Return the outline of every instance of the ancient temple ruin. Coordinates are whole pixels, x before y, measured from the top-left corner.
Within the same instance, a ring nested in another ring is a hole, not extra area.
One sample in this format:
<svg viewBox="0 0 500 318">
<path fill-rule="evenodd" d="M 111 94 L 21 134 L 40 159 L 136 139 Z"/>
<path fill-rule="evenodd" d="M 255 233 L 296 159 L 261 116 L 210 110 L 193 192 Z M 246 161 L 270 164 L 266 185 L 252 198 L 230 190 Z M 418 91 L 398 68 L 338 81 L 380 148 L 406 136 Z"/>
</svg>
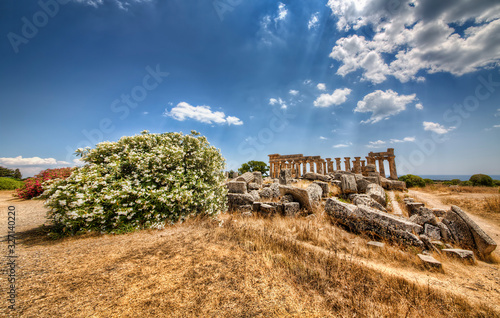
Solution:
<svg viewBox="0 0 500 318">
<path fill-rule="evenodd" d="M 362 173 L 366 165 L 371 164 L 375 165 L 378 161 L 378 171 L 381 177 L 385 177 L 384 161 L 387 160 L 390 172 L 390 179 L 396 180 L 398 179 L 395 161 L 394 148 L 388 148 L 386 152 L 371 152 L 366 156 L 366 160 L 361 160 L 361 157 L 354 157 L 353 162 L 350 157 L 344 157 L 343 163 L 344 169 L 342 169 L 342 157 L 334 158 L 335 162 L 330 158 L 322 159 L 321 156 L 305 156 L 301 154 L 288 155 L 270 154 L 269 158 L 270 174 L 271 178 L 277 178 L 282 169 L 290 169 L 292 173 L 292 177 L 298 178 L 309 172 L 313 172 L 321 174 L 327 174 L 339 170 L 348 171 L 356 173 Z"/>
</svg>

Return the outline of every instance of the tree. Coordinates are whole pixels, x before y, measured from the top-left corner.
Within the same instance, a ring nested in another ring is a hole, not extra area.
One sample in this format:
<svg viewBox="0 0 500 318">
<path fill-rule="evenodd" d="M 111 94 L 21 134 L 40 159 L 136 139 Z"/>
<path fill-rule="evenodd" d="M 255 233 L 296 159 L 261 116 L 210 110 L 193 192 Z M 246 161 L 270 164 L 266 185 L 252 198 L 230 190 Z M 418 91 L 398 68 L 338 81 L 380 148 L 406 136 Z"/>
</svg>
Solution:
<svg viewBox="0 0 500 318">
<path fill-rule="evenodd" d="M 14 170 L 8 168 L 2 167 L 0 165 L 0 177 L 13 177 L 14 171 Z"/>
<path fill-rule="evenodd" d="M 494 186 L 493 180 L 490 176 L 483 174 L 474 174 L 476 175 L 472 175 L 470 179 L 468 180 L 472 182 L 473 186 Z"/>
<path fill-rule="evenodd" d="M 22 175 L 19 169 L 17 169 L 14 171 L 13 178 L 20 180 L 22 179 Z"/>
<path fill-rule="evenodd" d="M 241 167 L 238 170 L 239 173 L 242 174 L 246 172 L 249 172 L 260 171 L 264 177 L 268 175 L 269 168 L 266 164 L 265 162 L 252 160 L 246 163 L 243 163 Z"/>
<path fill-rule="evenodd" d="M 398 179 L 401 181 L 403 181 L 406 183 L 406 187 L 408 188 L 415 187 L 424 187 L 425 185 L 425 183 L 423 179 L 419 176 L 409 174 L 407 175 L 402 176 Z"/>
</svg>

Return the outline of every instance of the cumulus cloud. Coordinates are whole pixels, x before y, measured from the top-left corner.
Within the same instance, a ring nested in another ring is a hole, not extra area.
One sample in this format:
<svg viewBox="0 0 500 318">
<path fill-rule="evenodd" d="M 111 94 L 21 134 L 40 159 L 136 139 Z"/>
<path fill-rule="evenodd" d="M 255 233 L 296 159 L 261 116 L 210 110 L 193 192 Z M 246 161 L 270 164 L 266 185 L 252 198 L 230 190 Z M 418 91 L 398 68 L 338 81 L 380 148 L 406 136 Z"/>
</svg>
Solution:
<svg viewBox="0 0 500 318">
<path fill-rule="evenodd" d="M 308 30 L 313 29 L 317 27 L 319 23 L 319 12 L 315 12 L 317 13 L 312 14 L 308 22 Z"/>
<path fill-rule="evenodd" d="M 422 110 L 424 108 L 422 104 L 421 103 L 417 103 L 415 106 L 416 109 L 418 110 Z"/>
<path fill-rule="evenodd" d="M 299 91 L 297 90 L 293 90 L 293 89 L 289 91 L 289 95 L 290 94 L 294 96 L 298 95 L 299 93 Z"/>
<path fill-rule="evenodd" d="M 351 89 L 347 88 L 343 88 L 345 89 L 337 89 L 331 94 L 321 94 L 314 102 L 314 106 L 323 108 L 325 107 L 329 107 L 333 105 L 339 105 L 343 103 L 347 100 L 347 96 L 351 93 Z"/>
<path fill-rule="evenodd" d="M 328 5 L 338 19 L 337 28 L 344 31 L 352 29 L 358 32 L 370 28 L 374 33 L 362 35 L 355 34 L 339 39 L 333 48 L 330 57 L 341 62 L 336 74 L 343 75 L 362 69 L 362 79 L 376 83 L 384 82 L 389 74 L 402 82 L 425 80 L 417 73 L 422 72 L 432 73 L 439 72 L 447 72 L 458 76 L 500 64 L 500 42 L 497 37 L 500 32 L 500 2 L 485 0 L 470 1 L 466 0 L 448 1 L 423 0 L 413 1 L 411 6 L 405 3 L 392 7 L 384 1 L 329 0 Z M 461 29 L 465 22 L 473 22 L 462 33 Z M 389 59 L 383 57 L 389 55 Z"/>
<path fill-rule="evenodd" d="M 51 165 L 49 166 L 56 165 L 69 165 L 70 163 L 63 161 L 59 161 L 53 158 L 42 158 L 38 157 L 24 158 L 21 156 L 17 156 L 19 157 L 9 158 L 5 157 L 0 159 L 0 164 L 7 166 L 30 166 Z"/>
<path fill-rule="evenodd" d="M 319 139 L 322 140 L 326 140 L 329 138 L 323 137 L 325 136 L 320 136 Z"/>
<path fill-rule="evenodd" d="M 400 95 L 390 89 L 386 91 L 377 90 L 365 96 L 362 101 L 359 101 L 354 111 L 363 113 L 370 112 L 372 113 L 370 119 L 361 122 L 364 123 L 375 123 L 388 118 L 405 110 L 407 104 L 413 102 L 416 98 L 416 94 L 408 95 Z"/>
<path fill-rule="evenodd" d="M 498 109 L 497 110 L 497 111 L 494 116 L 496 117 L 500 117 L 500 108 Z"/>
<path fill-rule="evenodd" d="M 326 90 L 326 85 L 323 83 L 318 83 L 317 85 L 317 89 L 322 90 L 322 91 Z"/>
<path fill-rule="evenodd" d="M 413 142 L 417 139 L 414 137 L 405 137 L 405 138 L 401 140 L 397 139 L 390 139 L 390 143 L 398 143 L 409 142 Z"/>
<path fill-rule="evenodd" d="M 273 20 L 276 22 L 280 21 L 285 20 L 286 17 L 288 13 L 288 11 L 285 4 L 284 4 L 280 2 L 278 5 L 278 12 L 276 18 Z"/>
<path fill-rule="evenodd" d="M 286 103 L 280 98 L 276 99 L 274 98 L 270 98 L 269 103 L 271 105 L 276 105 L 276 104 L 280 105 L 280 108 L 283 109 L 287 109 L 288 107 Z"/>
<path fill-rule="evenodd" d="M 386 145 L 386 142 L 381 140 L 376 140 L 378 141 L 369 141 L 369 144 L 365 146 L 367 147 L 370 148 L 378 148 L 383 146 Z"/>
<path fill-rule="evenodd" d="M 346 143 L 337 144 L 332 146 L 334 148 L 344 148 L 349 147 L 353 144 L 350 142 Z"/>
<path fill-rule="evenodd" d="M 170 117 L 174 119 L 179 121 L 183 121 L 187 119 L 192 119 L 203 123 L 212 124 L 242 125 L 244 123 L 236 117 L 230 116 L 226 116 L 224 112 L 218 111 L 213 112 L 209 106 L 193 106 L 185 102 L 181 102 L 169 111 L 165 110 L 164 116 Z"/>
<path fill-rule="evenodd" d="M 133 0 L 129 1 L 117 0 L 108 1 L 102 0 L 72 0 L 75 2 L 90 6 L 97 8 L 101 6 L 106 2 L 112 2 L 116 5 L 121 9 L 125 11 L 129 11 L 127 10 L 134 4 L 148 3 L 152 1 L 150 0 Z"/>
<path fill-rule="evenodd" d="M 440 124 L 439 123 L 429 122 L 424 121 L 423 124 L 424 130 L 427 131 L 431 131 L 437 134 L 445 134 L 455 129 L 455 127 L 452 127 L 446 128 Z"/>
</svg>

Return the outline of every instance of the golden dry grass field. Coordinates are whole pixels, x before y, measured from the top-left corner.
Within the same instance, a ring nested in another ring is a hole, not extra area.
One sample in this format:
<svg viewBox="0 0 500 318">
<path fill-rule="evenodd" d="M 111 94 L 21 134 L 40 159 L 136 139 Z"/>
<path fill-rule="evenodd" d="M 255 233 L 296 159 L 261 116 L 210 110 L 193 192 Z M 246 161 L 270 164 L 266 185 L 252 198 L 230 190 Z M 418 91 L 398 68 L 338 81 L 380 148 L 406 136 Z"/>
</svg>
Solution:
<svg viewBox="0 0 500 318">
<path fill-rule="evenodd" d="M 19 216 L 17 222 L 18 239 L 16 250 L 18 256 L 16 311 L 7 310 L 5 297 L 0 297 L 0 317 L 27 317 L 424 317 L 500 317 L 500 266 L 496 260 L 468 265 L 434 254 L 443 264 L 444 272 L 433 272 L 423 267 L 413 250 L 389 245 L 376 251 L 365 245 L 369 239 L 349 233 L 336 226 L 320 211 L 312 217 L 284 218 L 241 217 L 237 214 L 221 214 L 218 220 L 196 219 L 160 230 L 146 230 L 122 235 L 96 234 L 64 238 L 56 240 L 50 239 L 42 226 L 46 212 L 40 200 L 22 201 L 11 198 L 9 192 L 0 192 L 0 224 L 2 237 L 6 232 L 7 205 L 14 205 Z M 0 277 L 0 295 L 6 295 L 6 276 L 3 271 Z M 7 250 L 3 239 L 1 251 Z"/>
</svg>

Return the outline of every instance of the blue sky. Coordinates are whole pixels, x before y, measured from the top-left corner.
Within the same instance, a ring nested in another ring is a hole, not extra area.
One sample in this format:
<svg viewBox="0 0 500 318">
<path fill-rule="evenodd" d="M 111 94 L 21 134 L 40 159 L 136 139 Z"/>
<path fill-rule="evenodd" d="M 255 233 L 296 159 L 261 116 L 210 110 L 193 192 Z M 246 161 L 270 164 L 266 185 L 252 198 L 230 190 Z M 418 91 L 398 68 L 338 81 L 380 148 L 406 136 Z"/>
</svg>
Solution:
<svg viewBox="0 0 500 318">
<path fill-rule="evenodd" d="M 223 153 L 231 170 L 250 160 L 266 161 L 271 153 L 315 155 L 326 157 L 365 156 L 370 152 L 395 148 L 399 174 L 500 174 L 500 66 L 500 3 L 496 1 L 366 1 L 257 1 L 227 0 L 205 1 L 113 0 L 57 0 L 23 1 L 5 0 L 0 3 L 1 57 L 0 61 L 1 115 L 0 165 L 20 169 L 26 177 L 43 169 L 75 165 L 74 150 L 107 140 L 111 141 L 146 130 L 154 133 L 197 130 Z"/>
</svg>

